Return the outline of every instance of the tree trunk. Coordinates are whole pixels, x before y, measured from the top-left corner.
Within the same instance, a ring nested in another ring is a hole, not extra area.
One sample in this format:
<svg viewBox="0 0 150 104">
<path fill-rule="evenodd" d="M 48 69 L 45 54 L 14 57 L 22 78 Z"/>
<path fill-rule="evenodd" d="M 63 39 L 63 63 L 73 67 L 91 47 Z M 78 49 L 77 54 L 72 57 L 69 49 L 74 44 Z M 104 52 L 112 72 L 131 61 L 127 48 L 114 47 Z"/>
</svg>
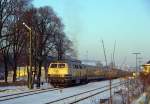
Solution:
<svg viewBox="0 0 150 104">
<path fill-rule="evenodd" d="M 5 81 L 7 84 L 8 72 L 8 62 L 6 61 L 8 61 L 6 56 L 4 54 L 4 58 L 3 56 L 4 60 L 5 72 Z"/>
<path fill-rule="evenodd" d="M 13 82 L 16 82 L 16 76 L 17 66 L 17 62 L 15 61 L 14 63 L 14 67 L 13 72 L 14 70 L 13 77 Z"/>
<path fill-rule="evenodd" d="M 41 76 L 41 72 L 42 62 L 39 62 L 39 65 L 37 78 L 37 88 L 40 88 Z"/>
<path fill-rule="evenodd" d="M 45 72 L 45 81 L 48 82 L 48 69 L 45 64 L 44 68 Z"/>
</svg>

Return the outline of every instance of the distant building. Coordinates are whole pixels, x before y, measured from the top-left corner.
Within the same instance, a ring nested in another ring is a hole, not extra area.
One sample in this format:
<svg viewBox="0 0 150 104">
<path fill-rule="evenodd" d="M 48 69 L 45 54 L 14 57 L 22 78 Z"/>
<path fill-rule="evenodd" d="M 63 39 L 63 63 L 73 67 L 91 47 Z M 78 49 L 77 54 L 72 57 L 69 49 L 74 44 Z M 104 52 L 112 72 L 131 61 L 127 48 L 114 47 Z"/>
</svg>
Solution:
<svg viewBox="0 0 150 104">
<path fill-rule="evenodd" d="M 149 60 L 146 64 L 142 65 L 144 69 L 142 70 L 146 73 L 150 73 L 150 62 Z"/>
</svg>

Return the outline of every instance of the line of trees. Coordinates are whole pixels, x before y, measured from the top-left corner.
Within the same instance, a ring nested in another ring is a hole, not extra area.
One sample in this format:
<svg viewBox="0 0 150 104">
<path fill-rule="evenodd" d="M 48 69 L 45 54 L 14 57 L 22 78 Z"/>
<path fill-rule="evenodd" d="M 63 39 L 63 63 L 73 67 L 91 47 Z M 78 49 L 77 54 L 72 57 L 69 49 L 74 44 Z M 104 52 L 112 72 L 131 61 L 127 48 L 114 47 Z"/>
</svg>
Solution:
<svg viewBox="0 0 150 104">
<path fill-rule="evenodd" d="M 25 63 L 28 65 L 28 59 L 29 51 L 28 53 L 29 45 L 29 31 L 24 27 L 22 23 L 25 22 L 32 30 L 32 64 L 35 68 L 37 73 L 37 78 L 38 82 L 40 82 L 41 72 L 41 68 L 42 66 L 46 67 L 47 65 L 46 60 L 48 55 L 56 57 L 59 60 L 63 59 L 66 55 L 73 55 L 74 53 L 72 41 L 68 39 L 68 38 L 64 32 L 64 26 L 60 19 L 55 13 L 52 8 L 48 6 L 44 7 L 36 8 L 31 4 L 32 0 L 1 0 L 0 3 L 0 52 L 1 58 L 0 62 L 4 64 L 5 72 L 5 82 L 7 82 L 8 73 L 8 69 L 13 69 L 13 82 L 17 81 L 16 80 L 16 71 L 22 57 L 26 57 Z"/>
</svg>

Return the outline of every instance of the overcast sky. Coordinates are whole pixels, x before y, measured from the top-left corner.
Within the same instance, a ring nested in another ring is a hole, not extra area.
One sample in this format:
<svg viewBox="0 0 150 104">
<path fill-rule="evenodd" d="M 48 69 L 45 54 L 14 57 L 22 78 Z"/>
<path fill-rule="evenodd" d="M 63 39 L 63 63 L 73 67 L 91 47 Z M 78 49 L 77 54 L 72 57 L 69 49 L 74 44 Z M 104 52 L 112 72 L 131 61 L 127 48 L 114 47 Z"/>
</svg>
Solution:
<svg viewBox="0 0 150 104">
<path fill-rule="evenodd" d="M 126 57 L 125 63 L 131 66 L 135 66 L 135 56 L 131 53 L 137 52 L 141 52 L 140 57 L 144 58 L 142 60 L 144 63 L 150 59 L 150 0 L 34 0 L 33 2 L 34 6 L 38 7 L 45 6 L 51 6 L 59 17 L 60 17 L 65 25 L 65 31 L 66 33 L 74 43 L 75 48 L 78 52 L 79 59 L 83 59 L 98 60 L 104 61 L 104 57 L 103 52 L 101 40 L 102 38 L 104 41 L 108 60 L 110 61 L 114 46 L 116 40 L 116 46 L 115 59 L 117 64 L 122 64 Z"/>
</svg>

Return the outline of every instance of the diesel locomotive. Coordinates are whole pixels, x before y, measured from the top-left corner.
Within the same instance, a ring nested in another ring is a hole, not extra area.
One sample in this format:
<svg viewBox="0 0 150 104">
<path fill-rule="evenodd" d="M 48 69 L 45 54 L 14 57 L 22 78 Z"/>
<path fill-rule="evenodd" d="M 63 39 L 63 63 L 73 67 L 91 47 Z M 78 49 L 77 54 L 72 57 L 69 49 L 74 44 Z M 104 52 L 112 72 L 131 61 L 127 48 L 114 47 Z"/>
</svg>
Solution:
<svg viewBox="0 0 150 104">
<path fill-rule="evenodd" d="M 87 65 L 83 64 L 82 63 L 80 60 L 65 60 L 61 61 L 55 61 L 50 63 L 48 70 L 48 79 L 49 83 L 50 83 L 55 87 L 59 86 L 66 87 L 79 84 L 88 83 L 89 81 L 98 80 L 105 80 L 111 78 L 117 78 L 122 76 L 122 71 L 116 70 L 104 70 L 96 66 Z M 125 73 L 124 74 L 125 76 Z"/>
</svg>

